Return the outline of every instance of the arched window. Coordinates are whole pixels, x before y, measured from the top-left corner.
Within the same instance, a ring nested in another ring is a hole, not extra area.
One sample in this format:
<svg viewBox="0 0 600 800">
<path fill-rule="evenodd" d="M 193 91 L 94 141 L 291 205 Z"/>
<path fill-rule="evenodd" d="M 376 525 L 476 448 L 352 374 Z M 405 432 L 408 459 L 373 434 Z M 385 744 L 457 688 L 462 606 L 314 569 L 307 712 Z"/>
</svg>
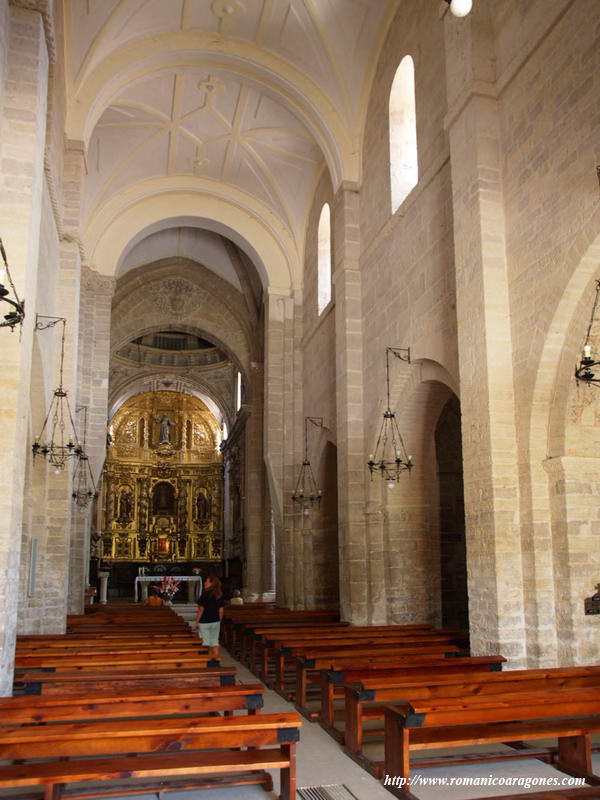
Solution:
<svg viewBox="0 0 600 800">
<path fill-rule="evenodd" d="M 331 300 L 331 231 L 330 208 L 328 204 L 324 204 L 320 216 L 318 228 L 318 312 L 320 315 Z"/>
<path fill-rule="evenodd" d="M 236 413 L 241 408 L 242 402 L 242 379 L 241 372 L 237 371 L 236 388 Z"/>
<path fill-rule="evenodd" d="M 396 72 L 390 93 L 389 106 L 390 168 L 392 214 L 396 211 L 418 181 L 418 168 L 415 93 L 414 64 L 411 56 L 407 55 L 401 61 Z"/>
</svg>

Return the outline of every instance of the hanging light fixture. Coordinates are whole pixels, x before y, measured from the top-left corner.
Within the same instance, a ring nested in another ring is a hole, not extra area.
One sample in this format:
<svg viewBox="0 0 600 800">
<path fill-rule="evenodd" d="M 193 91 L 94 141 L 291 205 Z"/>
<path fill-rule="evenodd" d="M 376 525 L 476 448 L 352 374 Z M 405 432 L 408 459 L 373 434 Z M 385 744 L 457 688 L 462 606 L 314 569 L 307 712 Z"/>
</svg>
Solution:
<svg viewBox="0 0 600 800">
<path fill-rule="evenodd" d="M 0 239 L 0 253 L 2 260 L 2 264 L 0 264 L 0 300 L 8 303 L 11 307 L 8 313 L 4 315 L 3 321 L 0 321 L 0 327 L 10 327 L 12 331 L 16 325 L 22 324 L 25 316 L 24 301 L 20 301 L 10 274 L 7 255 L 1 237 Z M 13 298 L 11 298 L 9 289 L 4 286 L 7 281 L 12 291 Z"/>
<path fill-rule="evenodd" d="M 72 497 L 78 507 L 82 510 L 86 508 L 90 501 L 98 496 L 97 490 L 86 451 L 87 429 L 87 406 L 80 406 L 75 408 L 75 413 L 84 412 L 83 436 L 82 451 L 77 461 L 74 472 L 73 479 L 73 488 Z"/>
<path fill-rule="evenodd" d="M 590 319 L 582 352 L 582 357 L 578 365 L 575 370 L 575 375 L 577 382 L 581 381 L 588 384 L 600 384 L 600 377 L 596 377 L 592 369 L 600 365 L 600 361 L 592 359 L 592 347 L 590 344 L 591 333 L 599 300 L 600 290 L 600 280 L 596 280 L 596 293 L 593 305 Z"/>
<path fill-rule="evenodd" d="M 464 17 L 468 15 L 472 8 L 472 0 L 445 0 L 449 4 L 451 13 L 456 17 L 460 18 Z"/>
<path fill-rule="evenodd" d="M 59 474 L 64 468 L 69 458 L 82 456 L 82 449 L 78 440 L 67 394 L 63 387 L 64 354 L 66 318 L 36 315 L 35 330 L 45 330 L 61 322 L 63 326 L 61 344 L 59 379 L 59 386 L 54 392 L 52 401 L 39 435 L 36 436 L 32 447 L 33 456 L 43 456 L 53 468 L 54 474 Z M 66 428 L 70 423 L 70 432 L 67 436 Z M 49 321 L 45 323 L 40 322 L 41 318 Z M 49 438 L 44 438 L 45 433 Z"/>
<path fill-rule="evenodd" d="M 322 498 L 322 492 L 317 486 L 308 455 L 308 423 L 310 422 L 317 427 L 323 427 L 323 417 L 305 417 L 304 446 L 304 459 L 292 495 L 292 500 L 300 506 L 304 515 L 308 516 L 312 507 L 320 502 Z"/>
<path fill-rule="evenodd" d="M 393 489 L 401 474 L 413 468 L 412 456 L 406 454 L 406 450 L 395 415 L 391 410 L 390 396 L 389 357 L 390 353 L 400 360 L 410 363 L 410 349 L 386 347 L 386 373 L 387 407 L 383 415 L 383 419 L 374 454 L 370 454 L 367 464 L 370 471 L 372 481 L 374 473 L 379 473 L 383 479 L 388 482 L 388 488 Z"/>
</svg>

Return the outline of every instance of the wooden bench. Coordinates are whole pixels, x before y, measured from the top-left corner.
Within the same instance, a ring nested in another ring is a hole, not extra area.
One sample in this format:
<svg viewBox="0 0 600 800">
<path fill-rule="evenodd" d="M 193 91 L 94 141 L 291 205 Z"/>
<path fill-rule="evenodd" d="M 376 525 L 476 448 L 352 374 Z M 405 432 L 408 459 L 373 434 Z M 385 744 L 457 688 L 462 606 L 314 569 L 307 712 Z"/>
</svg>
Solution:
<svg viewBox="0 0 600 800">
<path fill-rule="evenodd" d="M 225 686 L 178 688 L 165 687 L 158 691 L 137 689 L 110 694 L 95 693 L 82 696 L 45 696 L 39 697 L 23 696 L 0 698 L 0 718 L 3 725 L 16 725 L 140 717 L 162 717 L 170 715 L 197 715 L 203 713 L 222 712 L 229 716 L 236 710 L 244 710 L 251 714 L 257 714 L 263 706 L 263 695 L 264 687 L 260 684 L 239 684 Z"/>
<path fill-rule="evenodd" d="M 315 674 L 319 672 L 318 659 L 327 659 L 360 657 L 364 658 L 371 657 L 375 658 L 389 656 L 398 658 L 402 656 L 421 656 L 437 654 L 443 656 L 448 653 L 460 653 L 459 648 L 455 645 L 442 643 L 438 644 L 417 643 L 413 644 L 382 642 L 373 641 L 369 643 L 351 643 L 345 646 L 340 645 L 336 646 L 328 645 L 321 646 L 304 644 L 299 646 L 292 646 L 274 650 L 275 670 L 275 689 L 287 699 L 293 699 L 298 686 L 297 667 L 297 659 L 303 658 L 302 665 L 306 674 L 310 672 Z M 287 665 L 294 668 L 294 680 L 293 689 L 287 694 L 285 686 Z M 297 698 L 304 705 L 303 698 Z"/>
<path fill-rule="evenodd" d="M 305 645 L 316 646 L 334 645 L 340 643 L 349 645 L 358 643 L 389 642 L 398 641 L 402 643 L 428 643 L 435 644 L 444 642 L 462 647 L 468 646 L 468 642 L 464 634 L 426 629 L 406 628 L 402 626 L 389 626 L 377 627 L 373 626 L 357 627 L 351 626 L 344 629 L 326 630 L 327 631 L 314 630 L 284 631 L 259 634 L 251 644 L 248 665 L 252 671 L 257 671 L 259 676 L 266 681 L 269 677 L 271 659 L 274 667 L 276 651 L 283 648 Z"/>
<path fill-rule="evenodd" d="M 368 719 L 382 719 L 384 715 L 383 704 L 401 702 L 413 704 L 418 701 L 445 702 L 447 698 L 458 699 L 462 703 L 476 704 L 479 698 L 489 697 L 493 704 L 495 695 L 515 693 L 533 693 L 550 689 L 561 691 L 569 689 L 594 688 L 600 693 L 600 667 L 576 667 L 569 668 L 522 670 L 491 674 L 476 678 L 460 675 L 437 677 L 429 673 L 416 675 L 412 677 L 366 677 L 357 683 L 346 683 L 345 688 L 345 723 L 344 744 L 353 756 L 362 754 L 364 740 L 363 722 Z M 371 737 L 382 732 L 376 730 L 368 732 Z"/>
<path fill-rule="evenodd" d="M 446 679 L 454 681 L 466 679 L 471 680 L 475 674 L 484 674 L 488 680 L 491 672 L 499 672 L 506 660 L 503 656 L 456 657 L 450 658 L 433 656 L 425 658 L 416 657 L 409 662 L 391 658 L 387 661 L 376 659 L 348 661 L 340 661 L 329 658 L 324 666 L 319 660 L 320 676 L 320 721 L 323 727 L 337 739 L 343 741 L 343 733 L 336 731 L 334 702 L 336 697 L 344 697 L 344 683 L 359 683 L 369 678 L 399 681 L 418 675 L 428 680 L 442 681 Z M 318 661 L 313 660 L 313 668 Z M 302 662 L 297 665 L 302 669 Z"/>
<path fill-rule="evenodd" d="M 140 670 L 121 671 L 110 669 L 87 672 L 48 672 L 30 670 L 15 677 L 15 691 L 36 695 L 83 695 L 98 692 L 125 692 L 139 688 L 150 690 L 159 690 L 165 687 L 180 688 L 235 684 L 236 667 L 219 667 Z"/>
<path fill-rule="evenodd" d="M 241 606 L 231 607 L 226 608 L 222 624 L 223 642 L 225 647 L 232 653 L 238 653 L 238 636 L 241 635 L 248 622 L 252 627 L 261 624 L 275 624 L 293 622 L 334 622 L 339 620 L 339 615 L 337 611 L 330 610 L 292 611 L 286 609 L 268 609 L 262 612 L 258 612 L 248 607 Z"/>
<path fill-rule="evenodd" d="M 600 731 L 600 691 L 585 689 L 559 689 L 545 692 L 525 692 L 473 698 L 440 698 L 436 705 L 426 702 L 385 707 L 385 754 L 383 768 L 385 773 L 407 781 L 410 776 L 410 751 L 445 747 L 554 738 L 558 739 L 558 747 L 554 762 L 558 769 L 595 785 L 600 785 L 600 778 L 592 774 L 590 734 Z M 399 796 L 406 796 L 407 784 L 403 788 L 387 787 Z M 530 750 L 515 752 L 523 757 L 533 757 Z M 477 754 L 476 760 L 486 760 L 485 754 Z M 470 753 L 470 763 L 476 758 Z"/>
<path fill-rule="evenodd" d="M 296 713 L 227 717 L 161 719 L 159 727 L 154 720 L 141 719 L 43 725 L 0 726 L 0 758 L 26 762 L 0 767 L 0 788 L 44 786 L 44 800 L 59 800 L 64 786 L 71 783 L 119 779 L 158 778 L 163 789 L 165 779 L 174 782 L 168 788 L 183 788 L 179 781 L 186 776 L 185 788 L 206 785 L 206 776 L 212 776 L 210 786 L 217 780 L 228 785 L 259 783 L 269 792 L 272 788 L 272 780 L 266 769 L 279 769 L 281 773 L 281 800 L 295 800 L 296 792 L 295 746 L 299 738 L 300 718 Z M 112 786 L 104 791 L 95 787 L 90 790 L 89 797 L 121 794 Z M 152 793 L 158 790 L 143 784 L 138 793 Z M 129 785 L 126 793 L 133 793 L 136 788 Z M 30 760 L 40 758 L 51 759 L 43 762 Z"/>
<path fill-rule="evenodd" d="M 210 655 L 207 648 L 202 648 L 198 643 L 194 648 L 183 650 L 177 650 L 162 647 L 152 651 L 121 649 L 113 650 L 108 652 L 102 651 L 90 654 L 85 652 L 77 651 L 72 654 L 55 653 L 39 655 L 16 656 L 15 661 L 15 670 L 42 668 L 52 668 L 56 671 L 66 669 L 89 670 L 112 665 L 116 667 L 134 665 L 145 665 L 149 668 L 161 664 L 168 665 L 207 666 L 209 660 L 214 660 L 214 656 Z"/>
</svg>

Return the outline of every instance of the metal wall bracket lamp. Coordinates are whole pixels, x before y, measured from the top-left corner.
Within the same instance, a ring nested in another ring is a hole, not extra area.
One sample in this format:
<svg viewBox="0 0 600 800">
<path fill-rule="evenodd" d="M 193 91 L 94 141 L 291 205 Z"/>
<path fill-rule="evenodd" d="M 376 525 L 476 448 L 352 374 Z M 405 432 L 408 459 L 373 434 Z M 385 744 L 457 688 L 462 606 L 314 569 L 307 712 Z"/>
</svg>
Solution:
<svg viewBox="0 0 600 800">
<path fill-rule="evenodd" d="M 25 302 L 20 300 L 11 277 L 9 268 L 7 255 L 1 237 L 0 240 L 0 254 L 2 261 L 0 265 L 0 300 L 12 306 L 8 313 L 4 315 L 3 321 L 0 321 L 0 327 L 10 327 L 12 332 L 16 325 L 22 324 L 25 316 Z M 8 280 L 13 297 L 10 296 L 10 291 L 3 285 Z"/>
<path fill-rule="evenodd" d="M 575 369 L 575 377 L 578 382 L 580 381 L 589 385 L 593 384 L 597 385 L 600 384 L 600 377 L 596 377 L 593 368 L 600 365 L 600 361 L 592 359 L 592 348 L 590 341 L 592 329 L 599 300 L 600 290 L 600 280 L 596 280 L 596 293 L 593 305 L 590 319 L 582 352 L 582 357 Z"/>
<path fill-rule="evenodd" d="M 371 474 L 371 481 L 374 474 L 379 473 L 383 479 L 388 482 L 388 488 L 394 488 L 402 473 L 411 470 L 414 466 L 411 455 L 407 455 L 405 445 L 399 429 L 395 414 L 391 409 L 390 393 L 389 358 L 390 353 L 400 360 L 410 364 L 410 348 L 386 347 L 386 379 L 387 407 L 383 415 L 383 419 L 374 453 L 370 454 L 367 464 Z"/>
<path fill-rule="evenodd" d="M 68 459 L 72 457 L 81 457 L 83 450 L 79 443 L 67 394 L 63 387 L 64 357 L 66 318 L 41 315 L 36 315 L 35 331 L 44 330 L 61 323 L 63 327 L 61 341 L 61 350 L 59 376 L 59 387 L 54 391 L 52 401 L 40 432 L 35 438 L 32 448 L 33 457 L 42 456 L 53 468 L 54 474 L 60 474 L 66 465 Z M 67 438 L 66 431 L 67 424 L 70 424 L 70 433 Z M 44 439 L 45 432 L 49 438 Z"/>
<path fill-rule="evenodd" d="M 318 489 L 317 485 L 308 456 L 308 423 L 310 422 L 317 427 L 324 427 L 322 417 L 314 417 L 306 416 L 304 423 L 304 459 L 297 478 L 294 491 L 292 494 L 292 501 L 299 504 L 304 515 L 308 516 L 312 507 L 320 502 L 322 498 L 322 491 Z"/>
</svg>

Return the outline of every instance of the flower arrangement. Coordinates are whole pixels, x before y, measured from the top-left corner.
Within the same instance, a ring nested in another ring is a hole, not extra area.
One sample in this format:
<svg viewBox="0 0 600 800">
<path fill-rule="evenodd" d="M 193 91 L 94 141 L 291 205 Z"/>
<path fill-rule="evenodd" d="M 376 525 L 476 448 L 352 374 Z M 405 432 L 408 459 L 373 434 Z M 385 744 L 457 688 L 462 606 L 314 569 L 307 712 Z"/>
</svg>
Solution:
<svg viewBox="0 0 600 800">
<path fill-rule="evenodd" d="M 161 584 L 152 585 L 166 601 L 172 601 L 181 583 L 182 582 L 171 576 L 166 576 L 162 578 Z"/>
</svg>

